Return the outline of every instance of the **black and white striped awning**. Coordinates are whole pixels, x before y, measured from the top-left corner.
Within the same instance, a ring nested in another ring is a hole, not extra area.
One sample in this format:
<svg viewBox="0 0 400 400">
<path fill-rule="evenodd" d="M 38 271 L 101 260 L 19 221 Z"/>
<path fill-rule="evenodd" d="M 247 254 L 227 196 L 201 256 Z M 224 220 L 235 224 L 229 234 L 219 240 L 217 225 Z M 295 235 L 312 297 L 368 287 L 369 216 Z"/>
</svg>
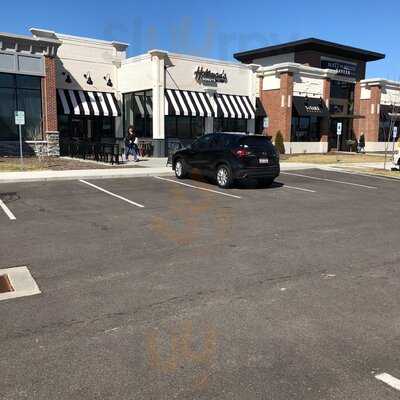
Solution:
<svg viewBox="0 0 400 400">
<path fill-rule="evenodd" d="M 57 92 L 59 108 L 59 111 L 66 115 L 97 116 L 109 116 L 116 117 L 122 115 L 114 93 L 95 92 L 87 91 L 63 89 L 58 89 Z"/>
<path fill-rule="evenodd" d="M 214 96 L 208 93 L 189 91 L 169 89 L 166 89 L 165 94 L 165 115 L 180 116 L 190 116 L 213 117 L 217 117 L 217 109 Z"/>
<path fill-rule="evenodd" d="M 225 94 L 219 94 L 167 89 L 165 92 L 165 115 L 186 116 L 216 117 L 221 118 L 232 118 L 255 119 L 255 108 L 248 96 L 229 95 Z"/>
<path fill-rule="evenodd" d="M 219 117 L 228 118 L 255 119 L 255 108 L 248 96 L 231 95 L 223 94 L 216 94 L 215 96 L 217 104 Z"/>
</svg>

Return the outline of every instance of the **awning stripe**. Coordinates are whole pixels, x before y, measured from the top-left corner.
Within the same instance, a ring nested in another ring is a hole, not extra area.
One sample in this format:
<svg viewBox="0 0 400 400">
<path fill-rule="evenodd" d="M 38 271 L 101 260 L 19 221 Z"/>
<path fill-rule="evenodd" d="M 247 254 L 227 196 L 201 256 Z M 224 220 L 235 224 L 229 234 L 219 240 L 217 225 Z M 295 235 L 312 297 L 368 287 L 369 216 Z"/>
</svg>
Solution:
<svg viewBox="0 0 400 400">
<path fill-rule="evenodd" d="M 100 116 L 100 111 L 98 107 L 96 99 L 93 92 L 87 92 L 88 95 L 90 99 L 92 107 L 94 111 L 94 115 L 96 116 Z"/>
<path fill-rule="evenodd" d="M 197 92 L 191 92 L 191 96 L 192 95 L 199 113 L 197 115 L 204 117 L 206 113 L 201 103 L 201 101 Z"/>
<path fill-rule="evenodd" d="M 90 115 L 89 107 L 88 107 L 86 99 L 82 91 L 78 91 L 78 93 L 79 99 L 83 109 L 84 113 L 84 115 Z"/>
<path fill-rule="evenodd" d="M 218 110 L 215 98 L 215 95 L 208 93 L 207 96 L 211 105 L 213 116 L 215 118 L 216 118 L 218 114 Z"/>
<path fill-rule="evenodd" d="M 70 99 L 72 106 L 72 113 L 76 115 L 80 115 L 80 111 L 76 100 L 74 91 L 72 90 L 68 90 L 69 99 Z"/>
<path fill-rule="evenodd" d="M 244 116 L 237 103 L 235 96 L 230 96 L 230 99 L 233 104 L 234 108 L 236 112 L 236 114 L 238 118 L 244 118 Z"/>
<path fill-rule="evenodd" d="M 170 101 L 172 105 L 172 114 L 170 115 L 181 115 L 181 112 L 178 106 L 177 100 L 175 98 L 172 90 L 168 89 L 167 92 Z"/>
<path fill-rule="evenodd" d="M 232 118 L 236 118 L 236 115 L 231 104 L 227 95 L 222 95 L 222 97 L 226 107 L 228 110 L 230 114 L 229 117 Z"/>
<path fill-rule="evenodd" d="M 110 107 L 111 111 L 111 115 L 118 115 L 118 112 L 115 106 L 115 103 L 113 98 L 111 94 L 112 93 L 106 93 L 105 96 L 108 100 L 108 103 Z"/>
<path fill-rule="evenodd" d="M 83 90 L 83 94 L 86 100 L 86 103 L 89 110 L 89 115 L 95 115 L 95 114 L 91 99 L 88 92 L 84 91 Z"/>
<path fill-rule="evenodd" d="M 183 93 L 189 107 L 192 116 L 193 115 L 197 115 L 196 111 L 193 104 L 192 100 L 189 95 L 187 91 L 184 91 Z"/>
<path fill-rule="evenodd" d="M 221 118 L 230 118 L 255 119 L 255 109 L 248 96 L 231 95 L 223 94 L 216 94 L 212 93 L 170 89 L 165 89 L 165 115 L 186 116 L 195 116 Z"/>
<path fill-rule="evenodd" d="M 250 112 L 251 119 L 254 119 L 255 117 L 255 107 L 251 102 L 249 98 L 250 97 L 244 96 L 242 97 L 246 105 L 247 105 Z"/>
<path fill-rule="evenodd" d="M 67 101 L 64 91 L 59 89 L 58 92 L 59 98 L 61 102 L 64 112 L 64 114 L 68 115 L 71 113 L 70 108 Z"/>
<path fill-rule="evenodd" d="M 92 92 L 68 89 L 57 89 L 57 93 L 59 101 L 59 112 L 66 115 L 97 116 L 112 116 L 116 117 L 121 115 L 121 111 L 114 93 Z"/>
<path fill-rule="evenodd" d="M 207 97 L 204 93 L 200 92 L 199 91 L 199 95 L 202 103 L 205 110 L 205 116 L 210 117 L 212 117 L 211 105 L 209 103 L 207 99 Z"/>
<path fill-rule="evenodd" d="M 242 114 L 243 116 L 244 114 L 244 118 L 249 119 L 250 117 L 248 112 L 240 96 L 235 96 L 235 99 L 238 104 L 239 107 Z"/>
</svg>

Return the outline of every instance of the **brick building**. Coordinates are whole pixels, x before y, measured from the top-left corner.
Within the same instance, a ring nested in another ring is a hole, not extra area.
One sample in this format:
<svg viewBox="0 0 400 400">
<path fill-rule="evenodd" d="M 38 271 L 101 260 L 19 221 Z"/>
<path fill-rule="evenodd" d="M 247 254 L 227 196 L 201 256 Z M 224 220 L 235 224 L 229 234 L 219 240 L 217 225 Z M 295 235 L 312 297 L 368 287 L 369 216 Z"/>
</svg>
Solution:
<svg viewBox="0 0 400 400">
<path fill-rule="evenodd" d="M 398 96 L 400 87 L 398 83 L 381 80 L 365 79 L 366 63 L 383 59 L 386 55 L 312 38 L 238 53 L 234 55 L 237 61 L 261 65 L 256 74 L 260 80 L 259 96 L 267 115 L 263 132 L 274 137 L 279 130 L 284 138 L 286 150 L 293 153 L 310 152 L 325 152 L 337 147 L 336 129 L 339 122 L 343 126 L 339 145 L 341 150 L 349 150 L 349 140 L 359 139 L 364 134 L 367 150 L 380 151 L 384 149 L 388 116 L 387 107 L 400 104 Z"/>
</svg>

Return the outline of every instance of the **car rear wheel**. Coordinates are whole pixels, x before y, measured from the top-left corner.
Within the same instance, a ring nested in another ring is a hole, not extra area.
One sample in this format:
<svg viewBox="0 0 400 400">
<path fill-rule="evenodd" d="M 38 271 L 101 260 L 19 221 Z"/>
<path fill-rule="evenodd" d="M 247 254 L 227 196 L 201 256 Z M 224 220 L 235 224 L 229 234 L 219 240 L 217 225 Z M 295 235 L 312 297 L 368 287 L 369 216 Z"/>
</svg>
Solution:
<svg viewBox="0 0 400 400">
<path fill-rule="evenodd" d="M 178 179 L 183 179 L 187 177 L 187 170 L 184 162 L 182 159 L 178 159 L 175 164 L 175 174 Z"/>
<path fill-rule="evenodd" d="M 228 166 L 224 164 L 217 167 L 216 176 L 216 181 L 219 187 L 224 188 L 228 188 L 232 186 L 233 182 L 233 175 L 231 170 Z"/>
</svg>

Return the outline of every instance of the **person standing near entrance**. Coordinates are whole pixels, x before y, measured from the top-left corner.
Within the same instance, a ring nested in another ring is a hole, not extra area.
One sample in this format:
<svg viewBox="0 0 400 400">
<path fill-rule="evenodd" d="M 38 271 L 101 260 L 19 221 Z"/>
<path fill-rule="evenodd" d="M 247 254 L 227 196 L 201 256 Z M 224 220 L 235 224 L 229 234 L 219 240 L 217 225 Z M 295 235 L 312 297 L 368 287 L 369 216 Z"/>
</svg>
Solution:
<svg viewBox="0 0 400 400">
<path fill-rule="evenodd" d="M 125 138 L 125 157 L 127 162 L 129 159 L 129 155 L 133 155 L 134 162 L 140 161 L 138 159 L 138 139 L 134 131 L 134 128 L 131 124 L 128 128 L 127 136 Z"/>
</svg>

